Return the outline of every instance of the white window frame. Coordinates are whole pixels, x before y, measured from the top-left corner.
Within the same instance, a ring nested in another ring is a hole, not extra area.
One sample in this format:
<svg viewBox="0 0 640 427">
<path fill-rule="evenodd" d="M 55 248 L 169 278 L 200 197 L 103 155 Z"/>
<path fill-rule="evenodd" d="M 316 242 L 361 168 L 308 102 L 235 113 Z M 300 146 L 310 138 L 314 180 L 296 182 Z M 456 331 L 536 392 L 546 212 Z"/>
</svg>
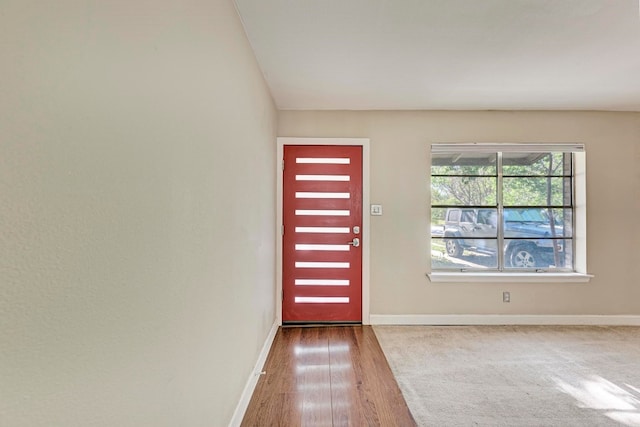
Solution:
<svg viewBox="0 0 640 427">
<path fill-rule="evenodd" d="M 575 271 L 567 272 L 551 272 L 547 271 L 533 272 L 496 271 L 484 272 L 475 270 L 455 272 L 447 271 L 432 271 L 426 274 L 431 282 L 452 282 L 456 283 L 481 282 L 501 283 L 505 282 L 554 283 L 564 282 L 579 283 L 589 282 L 593 275 L 589 274 L 587 269 L 586 196 L 586 156 L 584 144 L 574 143 L 569 144 L 501 143 L 439 143 L 431 145 L 429 168 L 431 164 L 431 153 L 444 152 L 472 152 L 477 153 L 510 152 L 573 152 L 574 208 L 574 261 Z"/>
</svg>

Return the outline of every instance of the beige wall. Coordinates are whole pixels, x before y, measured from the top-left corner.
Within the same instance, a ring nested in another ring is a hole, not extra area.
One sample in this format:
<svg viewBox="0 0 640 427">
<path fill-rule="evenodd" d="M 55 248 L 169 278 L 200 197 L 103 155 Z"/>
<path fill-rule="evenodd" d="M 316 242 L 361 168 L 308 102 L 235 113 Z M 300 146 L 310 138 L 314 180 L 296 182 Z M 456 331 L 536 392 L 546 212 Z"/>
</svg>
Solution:
<svg viewBox="0 0 640 427">
<path fill-rule="evenodd" d="M 39 0 L 2 0 L 0 20 L 0 426 L 42 426 L 222 426 L 228 423 L 274 319 L 275 139 L 276 111 L 230 0 L 43 1 Z"/>
<path fill-rule="evenodd" d="M 384 216 L 371 218 L 371 314 L 640 314 L 640 292 L 638 288 L 640 227 L 640 128 L 640 113 L 553 112 L 356 112 L 280 111 L 277 135 L 305 137 L 366 137 L 371 139 L 371 202 L 383 204 Z M 478 283 L 470 284 L 432 283 L 424 276 L 429 269 L 429 190 L 427 186 L 429 145 L 434 142 L 584 142 L 587 150 L 587 185 L 588 271 L 597 276 L 588 284 L 496 284 Z M 505 289 L 511 292 L 511 304 L 502 304 L 502 293 Z"/>
</svg>

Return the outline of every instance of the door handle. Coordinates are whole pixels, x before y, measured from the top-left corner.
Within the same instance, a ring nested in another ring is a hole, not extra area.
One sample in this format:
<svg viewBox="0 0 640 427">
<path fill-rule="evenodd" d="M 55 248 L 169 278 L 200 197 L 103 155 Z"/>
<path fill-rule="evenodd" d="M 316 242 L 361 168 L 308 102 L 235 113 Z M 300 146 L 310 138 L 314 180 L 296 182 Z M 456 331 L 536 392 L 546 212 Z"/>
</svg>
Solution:
<svg viewBox="0 0 640 427">
<path fill-rule="evenodd" d="M 348 242 L 349 245 L 353 245 L 354 247 L 358 247 L 360 246 L 360 242 L 359 238 L 355 237 L 351 242 Z"/>
</svg>

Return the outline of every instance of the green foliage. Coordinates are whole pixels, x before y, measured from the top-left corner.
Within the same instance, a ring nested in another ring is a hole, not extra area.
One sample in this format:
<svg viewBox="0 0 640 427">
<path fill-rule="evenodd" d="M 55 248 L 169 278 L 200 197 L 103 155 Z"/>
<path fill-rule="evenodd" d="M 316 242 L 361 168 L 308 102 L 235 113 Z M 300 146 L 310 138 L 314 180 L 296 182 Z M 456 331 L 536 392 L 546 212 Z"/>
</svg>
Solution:
<svg viewBox="0 0 640 427">
<path fill-rule="evenodd" d="M 503 157 L 503 175 L 508 176 L 563 176 L 565 162 L 571 154 L 559 153 L 554 153 L 530 154 L 523 158 L 521 153 L 513 154 L 506 153 Z"/>
<path fill-rule="evenodd" d="M 432 177 L 432 205 L 459 205 L 496 206 L 496 177 L 460 177 L 456 176 L 452 177 Z"/>
<path fill-rule="evenodd" d="M 542 178 L 504 178 L 503 183 L 503 202 L 504 206 L 509 206 L 530 205 L 534 206 L 563 205 L 563 178 L 557 177 L 544 177 Z"/>
<path fill-rule="evenodd" d="M 481 176 L 496 176 L 496 166 L 492 164 L 486 165 L 452 165 L 446 165 L 432 166 L 431 171 L 431 175 L 458 175 Z"/>
</svg>

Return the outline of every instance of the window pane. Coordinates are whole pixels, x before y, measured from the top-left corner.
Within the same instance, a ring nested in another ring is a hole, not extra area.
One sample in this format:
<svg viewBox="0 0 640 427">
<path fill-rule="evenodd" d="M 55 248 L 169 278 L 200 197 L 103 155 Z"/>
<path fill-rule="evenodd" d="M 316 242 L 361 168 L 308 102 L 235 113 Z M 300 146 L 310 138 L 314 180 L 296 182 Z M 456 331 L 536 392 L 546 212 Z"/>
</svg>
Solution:
<svg viewBox="0 0 640 427">
<path fill-rule="evenodd" d="M 444 237 L 445 221 L 445 215 L 448 210 L 444 208 L 431 208 L 431 237 Z"/>
<path fill-rule="evenodd" d="M 434 231 L 443 232 L 443 237 L 461 237 L 477 239 L 478 238 L 497 238 L 497 209 L 493 208 L 481 208 L 477 209 L 465 208 L 450 208 L 445 210 L 444 216 L 445 218 L 443 231 L 441 226 L 436 228 L 432 225 L 432 235 L 434 235 Z"/>
<path fill-rule="evenodd" d="M 477 209 L 477 214 L 476 219 L 475 230 L 478 236 L 482 233 L 483 237 L 497 237 L 498 214 L 497 209 L 493 208 L 494 209 Z"/>
<path fill-rule="evenodd" d="M 571 176 L 571 153 L 530 153 L 508 152 L 503 154 L 503 175 L 508 176 Z"/>
<path fill-rule="evenodd" d="M 484 176 L 489 175 L 496 176 L 497 153 L 438 153 L 432 155 L 431 175 L 464 175 L 473 176 L 482 175 Z"/>
<path fill-rule="evenodd" d="M 493 239 L 471 239 L 449 238 L 431 238 L 431 249 L 432 269 L 493 269 L 497 268 L 497 240 Z"/>
<path fill-rule="evenodd" d="M 529 178 L 522 177 L 516 178 L 509 178 L 505 177 L 503 180 L 503 201 L 505 206 L 570 206 L 572 201 L 571 196 L 571 179 L 559 177 Z"/>
<path fill-rule="evenodd" d="M 572 252 L 572 239 L 557 239 L 517 240 L 505 239 L 505 268 L 514 269 L 535 269 L 558 268 L 572 268 L 573 263 Z"/>
<path fill-rule="evenodd" d="M 572 237 L 572 211 L 568 209 L 526 208 L 505 208 L 504 213 L 504 236 L 507 238 L 522 237 L 541 238 Z M 553 219 L 549 211 L 553 211 Z"/>
<path fill-rule="evenodd" d="M 431 177 L 431 205 L 455 205 L 478 206 L 496 206 L 496 177 L 468 177 Z"/>
<path fill-rule="evenodd" d="M 551 237 L 573 237 L 573 210 L 569 208 L 567 209 L 550 209 L 553 213 L 553 219 L 554 227 L 556 235 Z"/>
</svg>

